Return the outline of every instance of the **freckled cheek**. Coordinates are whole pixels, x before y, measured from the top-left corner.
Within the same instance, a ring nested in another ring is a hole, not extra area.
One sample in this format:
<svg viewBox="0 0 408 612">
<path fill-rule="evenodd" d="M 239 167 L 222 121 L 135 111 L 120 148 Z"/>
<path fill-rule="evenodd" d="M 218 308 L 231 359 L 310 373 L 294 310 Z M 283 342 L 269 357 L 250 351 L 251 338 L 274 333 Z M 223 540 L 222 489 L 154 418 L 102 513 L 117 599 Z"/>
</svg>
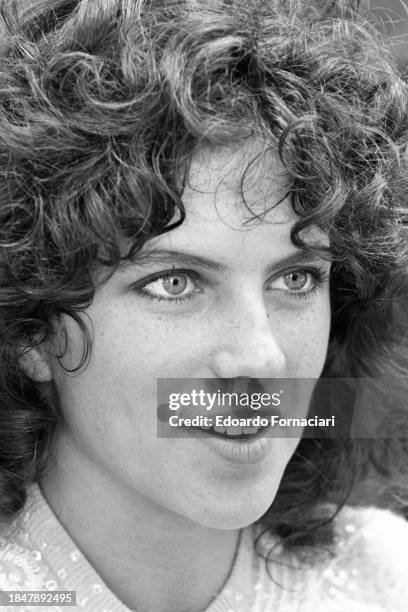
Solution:
<svg viewBox="0 0 408 612">
<path fill-rule="evenodd" d="M 305 377 L 316 378 L 320 376 L 327 356 L 328 342 L 330 330 L 330 307 L 328 303 L 322 303 L 320 307 L 308 313 L 304 317 L 300 317 L 295 328 L 296 332 L 292 337 L 291 347 L 290 349 L 292 357 L 292 366 L 295 372 L 297 372 L 296 377 Z"/>
<path fill-rule="evenodd" d="M 138 384 L 143 380 L 143 386 L 156 385 L 157 377 L 169 377 L 192 376 L 196 375 L 197 364 L 202 364 L 205 351 L 204 346 L 208 339 L 208 327 L 201 322 L 191 319 L 162 317 L 148 318 L 138 317 L 136 321 L 134 317 L 129 318 L 126 325 L 112 325 L 106 328 L 106 332 L 96 335 L 93 356 L 94 366 L 100 373 L 110 367 L 113 378 L 126 377 Z"/>
<path fill-rule="evenodd" d="M 152 358 L 158 359 L 165 363 L 173 362 L 178 363 L 185 361 L 187 363 L 192 359 L 201 359 L 207 343 L 211 341 L 211 337 L 216 336 L 216 331 L 212 326 L 207 314 L 205 317 L 197 316 L 195 317 L 165 318 L 155 321 L 152 333 L 149 335 L 150 339 L 147 349 L 149 354 Z"/>
<path fill-rule="evenodd" d="M 274 340 L 284 355 L 286 364 L 285 376 L 291 378 L 315 378 L 319 377 L 326 359 L 331 318 L 329 296 L 324 294 L 308 307 L 297 309 L 287 309 L 271 310 L 268 316 L 271 333 Z"/>
</svg>

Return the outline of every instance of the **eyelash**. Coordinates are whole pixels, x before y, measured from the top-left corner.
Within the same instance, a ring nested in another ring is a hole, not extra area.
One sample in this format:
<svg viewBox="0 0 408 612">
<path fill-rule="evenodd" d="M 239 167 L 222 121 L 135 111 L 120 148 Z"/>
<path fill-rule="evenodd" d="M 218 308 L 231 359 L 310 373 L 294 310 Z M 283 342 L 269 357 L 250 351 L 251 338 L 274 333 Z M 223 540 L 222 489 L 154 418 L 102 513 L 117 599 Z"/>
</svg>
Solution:
<svg viewBox="0 0 408 612">
<path fill-rule="evenodd" d="M 185 303 L 197 293 L 193 292 L 188 296 L 175 296 L 172 298 L 166 298 L 162 296 L 156 296 L 144 290 L 145 286 L 159 279 L 163 279 L 164 280 L 176 274 L 183 274 L 185 275 L 195 282 L 199 279 L 199 275 L 195 271 L 179 268 L 173 268 L 173 269 L 155 274 L 147 279 L 144 279 L 142 286 L 136 286 L 137 291 L 144 297 L 148 298 L 155 302 L 163 302 L 175 304 Z"/>
<path fill-rule="evenodd" d="M 157 280 L 161 279 L 165 280 L 176 274 L 181 274 L 185 275 L 191 280 L 196 283 L 199 278 L 199 274 L 192 270 L 188 270 L 180 268 L 175 268 L 155 274 L 148 278 L 141 281 L 144 284 L 136 283 L 133 287 L 141 296 L 146 297 L 157 303 L 164 302 L 174 304 L 179 304 L 184 303 L 193 298 L 199 292 L 193 292 L 186 296 L 175 296 L 171 298 L 167 298 L 162 296 L 155 296 L 144 289 L 144 287 Z M 309 266 L 302 268 L 296 268 L 284 273 L 280 276 L 285 276 L 292 273 L 299 272 L 310 274 L 313 278 L 315 284 L 312 288 L 305 292 L 288 291 L 287 293 L 295 299 L 304 300 L 308 300 L 315 295 L 319 288 L 328 280 L 330 275 L 324 270 L 316 266 Z"/>
</svg>

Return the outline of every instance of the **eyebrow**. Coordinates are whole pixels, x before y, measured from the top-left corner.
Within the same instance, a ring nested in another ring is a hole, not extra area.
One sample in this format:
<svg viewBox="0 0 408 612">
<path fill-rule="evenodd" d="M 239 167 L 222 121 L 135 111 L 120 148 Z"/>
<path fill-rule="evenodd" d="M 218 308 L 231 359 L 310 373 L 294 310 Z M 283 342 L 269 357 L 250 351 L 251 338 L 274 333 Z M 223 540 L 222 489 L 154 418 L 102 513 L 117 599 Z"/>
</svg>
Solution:
<svg viewBox="0 0 408 612">
<path fill-rule="evenodd" d="M 178 250 L 158 249 L 151 249 L 151 250 L 139 252 L 131 261 L 124 262 L 121 267 L 127 268 L 128 266 L 137 265 L 143 266 L 155 263 L 169 265 L 192 266 L 199 267 L 221 273 L 227 273 L 231 268 L 214 260 L 203 256 Z M 276 261 L 268 267 L 268 273 L 277 268 L 298 264 L 308 264 L 319 260 L 331 263 L 330 250 L 326 245 L 318 245 L 324 252 L 326 257 L 322 257 L 318 252 L 314 253 L 301 249 L 282 258 Z"/>
</svg>

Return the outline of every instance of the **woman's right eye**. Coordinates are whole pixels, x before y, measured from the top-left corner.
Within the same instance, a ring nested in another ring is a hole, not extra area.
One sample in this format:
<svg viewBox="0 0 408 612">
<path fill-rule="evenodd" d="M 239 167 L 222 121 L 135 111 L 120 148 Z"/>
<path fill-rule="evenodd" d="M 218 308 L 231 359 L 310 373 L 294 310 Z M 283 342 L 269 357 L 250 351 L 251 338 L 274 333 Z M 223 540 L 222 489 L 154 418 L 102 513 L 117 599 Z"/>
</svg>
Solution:
<svg viewBox="0 0 408 612">
<path fill-rule="evenodd" d="M 192 271 L 176 270 L 172 270 L 156 274 L 144 280 L 143 285 L 137 284 L 137 289 L 141 295 L 157 301 L 164 301 L 176 303 L 184 302 L 193 297 L 193 295 L 202 292 L 197 283 L 198 275 Z"/>
</svg>

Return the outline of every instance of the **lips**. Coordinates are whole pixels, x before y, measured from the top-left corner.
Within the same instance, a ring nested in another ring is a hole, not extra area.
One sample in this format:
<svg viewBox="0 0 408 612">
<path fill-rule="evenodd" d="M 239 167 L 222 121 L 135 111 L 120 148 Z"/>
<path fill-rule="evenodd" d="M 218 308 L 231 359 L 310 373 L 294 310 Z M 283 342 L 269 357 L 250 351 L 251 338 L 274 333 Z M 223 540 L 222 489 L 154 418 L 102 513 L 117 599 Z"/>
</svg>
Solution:
<svg viewBox="0 0 408 612">
<path fill-rule="evenodd" d="M 268 392 L 260 379 L 242 377 L 225 379 L 219 378 L 189 379 L 187 388 L 185 380 L 181 385 L 178 379 L 169 381 L 162 396 L 165 401 L 158 406 L 158 434 L 171 437 L 179 433 L 194 435 L 194 432 L 207 437 L 222 438 L 230 440 L 245 440 L 259 436 L 266 428 L 266 419 L 270 420 L 272 414 L 281 415 L 275 404 L 252 407 L 250 398 L 257 393 L 259 402 L 259 396 L 264 393 L 272 397 L 269 379 Z M 166 399 L 171 397 L 171 393 L 177 396 L 178 406 L 167 404 Z M 274 390 L 282 388 L 276 378 L 273 382 Z M 203 393 L 204 398 L 197 403 L 197 393 Z M 179 425 L 174 421 L 175 413 L 180 421 Z M 188 396 L 193 396 L 192 403 L 187 403 Z M 195 419 L 200 422 L 190 422 Z M 187 399 L 181 400 L 186 395 Z M 242 396 L 244 400 L 241 405 Z"/>
<path fill-rule="evenodd" d="M 237 440 L 247 440 L 255 437 L 266 429 L 266 427 L 262 426 L 231 426 L 226 427 L 221 425 L 214 425 L 216 426 L 204 427 L 198 427 L 197 429 L 204 432 L 209 435 L 226 439 Z"/>
</svg>

